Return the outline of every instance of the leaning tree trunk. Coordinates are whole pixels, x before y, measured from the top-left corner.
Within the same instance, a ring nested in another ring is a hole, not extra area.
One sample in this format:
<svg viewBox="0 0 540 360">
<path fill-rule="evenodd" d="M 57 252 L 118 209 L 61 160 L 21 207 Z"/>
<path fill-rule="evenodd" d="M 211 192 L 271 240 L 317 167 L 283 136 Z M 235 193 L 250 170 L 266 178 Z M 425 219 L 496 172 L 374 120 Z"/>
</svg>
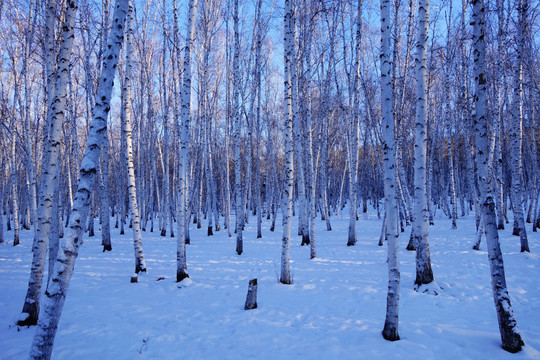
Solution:
<svg viewBox="0 0 540 360">
<path fill-rule="evenodd" d="M 390 0 L 381 0 L 380 6 L 381 10 L 381 81 L 383 128 L 384 139 L 383 146 L 384 180 L 385 208 L 385 230 L 388 243 L 388 255 L 387 259 L 388 269 L 388 286 L 385 324 L 382 333 L 383 337 L 387 340 L 394 341 L 399 340 L 398 326 L 399 314 L 399 289 L 400 283 L 399 256 L 397 222 L 398 214 L 396 192 L 396 165 L 394 129 L 392 74 L 391 37 L 390 28 L 391 24 L 390 13 Z"/>
<path fill-rule="evenodd" d="M 489 188 L 488 177 L 488 158 L 487 109 L 487 82 L 484 63 L 486 51 L 486 42 L 485 9 L 483 0 L 472 0 L 473 10 L 472 18 L 473 30 L 473 52 L 474 60 L 473 64 L 475 87 L 476 93 L 474 98 L 476 109 L 474 116 L 476 140 L 477 179 L 480 191 L 480 201 L 488 251 L 488 256 L 490 265 L 492 288 L 502 342 L 503 349 L 513 353 L 521 350 L 524 343 L 520 334 L 510 301 L 506 283 L 502 253 L 500 248 L 496 221 L 494 200 Z"/>
<path fill-rule="evenodd" d="M 107 130 L 107 116 L 110 109 L 110 101 L 120 48 L 122 44 L 124 29 L 124 22 L 128 8 L 129 0 L 117 0 L 113 18 L 114 23 L 119 25 L 113 27 L 109 37 L 107 50 L 103 59 L 102 67 L 89 135 L 79 174 L 78 186 L 69 225 L 64 237 L 61 242 L 53 273 L 43 299 L 40 317 L 30 352 L 30 359 L 50 359 L 55 336 L 80 245 L 91 199 L 91 195 L 96 179 L 97 168 L 102 144 Z M 73 4 L 76 10 L 76 2 L 72 1 L 68 4 Z"/>
</svg>

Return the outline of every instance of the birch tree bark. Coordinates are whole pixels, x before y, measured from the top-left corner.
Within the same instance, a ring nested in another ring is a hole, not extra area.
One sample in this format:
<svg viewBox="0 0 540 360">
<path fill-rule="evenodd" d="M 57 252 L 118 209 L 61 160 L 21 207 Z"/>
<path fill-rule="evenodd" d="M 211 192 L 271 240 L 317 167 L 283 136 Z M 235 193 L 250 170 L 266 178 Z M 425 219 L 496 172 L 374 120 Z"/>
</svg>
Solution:
<svg viewBox="0 0 540 360">
<path fill-rule="evenodd" d="M 293 200 L 294 171 L 293 164 L 294 155 L 293 144 L 293 103 L 292 99 L 293 95 L 291 80 L 292 79 L 291 72 L 295 70 L 291 67 L 291 57 L 295 56 L 294 52 L 292 20 L 293 22 L 293 9 L 292 0 L 285 0 L 284 29 L 284 85 L 285 115 L 285 177 L 283 199 L 284 204 L 283 211 L 283 229 L 281 259 L 281 267 L 280 282 L 283 284 L 292 284 L 290 268 L 290 242 L 292 222 Z"/>
<path fill-rule="evenodd" d="M 396 160 L 394 130 L 395 124 L 393 111 L 394 95 L 392 85 L 392 72 L 391 35 L 390 0 L 381 0 L 380 4 L 381 12 L 381 51 L 380 55 L 381 63 L 381 104 L 383 123 L 383 152 L 384 174 L 385 214 L 385 231 L 388 242 L 388 254 L 387 258 L 388 270 L 388 283 L 386 317 L 382 334 L 385 339 L 391 341 L 399 340 L 398 326 L 399 320 L 399 290 L 400 282 L 399 255 L 397 223 L 398 210 L 397 205 L 396 180 Z"/>
<path fill-rule="evenodd" d="M 127 181 L 129 196 L 129 204 L 131 212 L 134 247 L 135 271 L 136 275 L 142 272 L 146 272 L 146 266 L 143 253 L 141 232 L 140 225 L 140 218 L 137 194 L 137 190 L 134 167 L 133 152 L 133 140 L 131 120 L 131 88 L 132 66 L 131 59 L 133 31 L 133 5 L 130 4 L 126 21 L 127 33 L 126 32 L 125 63 L 125 69 L 123 75 L 123 87 L 121 97 L 122 104 L 121 125 L 126 147 L 122 150 L 126 153 L 124 158 L 126 161 L 124 165 L 127 170 Z"/>
<path fill-rule="evenodd" d="M 349 195 L 350 211 L 348 240 L 347 245 L 350 246 L 355 245 L 357 241 L 356 225 L 357 213 L 357 207 L 358 171 L 358 147 L 359 133 L 360 111 L 360 66 L 361 50 L 362 28 L 362 6 L 363 0 L 358 0 L 357 7 L 356 32 L 355 43 L 355 62 L 353 82 L 354 100 L 352 116 L 349 116 L 349 165 L 350 169 L 349 174 Z"/>
<path fill-rule="evenodd" d="M 523 208 L 522 165 L 523 122 L 522 95 L 522 79 L 525 36 L 527 18 L 528 0 L 518 0 L 518 7 L 519 20 L 517 23 L 518 29 L 516 39 L 517 48 L 516 51 L 516 68 L 514 76 L 513 93 L 511 108 L 511 123 L 509 131 L 510 145 L 512 178 L 511 183 L 511 196 L 514 219 L 513 235 L 520 236 L 521 252 L 530 252 L 526 232 Z"/>
<path fill-rule="evenodd" d="M 234 46 L 233 63 L 233 95 L 234 137 L 235 180 L 235 200 L 236 228 L 236 251 L 239 256 L 243 251 L 243 221 L 244 211 L 242 181 L 242 177 L 240 151 L 240 138 L 241 114 L 239 101 L 240 87 L 240 64 L 239 60 L 240 44 L 238 25 L 239 27 L 238 8 L 238 0 L 234 0 L 233 7 Z"/>
<path fill-rule="evenodd" d="M 305 48 L 306 76 L 306 122 L 308 134 L 309 173 L 310 206 L 309 213 L 309 228 L 310 250 L 310 259 L 316 258 L 316 240 L 315 231 L 316 209 L 317 200 L 316 199 L 316 184 L 317 176 L 316 155 L 313 146 L 313 138 L 315 130 L 312 123 L 311 90 L 312 65 L 311 54 L 314 25 L 314 14 L 317 10 L 317 2 L 308 5 L 308 0 L 304 0 L 304 7 L 307 9 L 313 8 L 307 11 L 307 15 L 309 16 L 306 43 Z"/>
<path fill-rule="evenodd" d="M 475 125 L 476 143 L 477 179 L 480 192 L 480 201 L 483 221 L 487 244 L 493 294 L 498 320 L 503 349 L 512 353 L 519 352 L 524 344 L 520 334 L 511 304 L 506 284 L 504 265 L 500 247 L 496 222 L 494 200 L 489 188 L 488 175 L 488 157 L 487 110 L 487 82 L 485 70 L 486 40 L 485 9 L 483 0 L 472 0 L 473 13 L 471 22 L 473 26 L 473 61 L 475 89 L 474 104 L 475 110 L 473 117 Z"/>
<path fill-rule="evenodd" d="M 415 290 L 424 292 L 437 293 L 435 289 L 431 289 L 428 284 L 431 284 L 434 280 L 431 264 L 429 247 L 428 232 L 428 225 L 429 213 L 427 204 L 426 187 L 427 151 L 427 127 L 426 123 L 427 115 L 427 56 L 429 9 L 429 0 L 420 0 L 418 8 L 418 33 L 416 49 L 417 51 L 415 60 L 416 66 L 417 83 L 416 88 L 416 112 L 414 158 L 415 215 L 414 216 L 414 242 L 416 249 L 416 269 Z"/>
<path fill-rule="evenodd" d="M 108 41 L 108 46 L 103 60 L 91 125 L 84 156 L 81 164 L 77 190 L 69 225 L 65 235 L 61 240 L 57 258 L 54 265 L 53 274 L 45 292 L 45 296 L 42 300 L 40 317 L 30 352 L 30 359 L 50 359 L 52 353 L 54 340 L 71 278 L 82 237 L 91 199 L 91 194 L 95 183 L 96 169 L 99 160 L 99 156 L 107 127 L 107 115 L 110 110 L 110 102 L 114 78 L 118 61 L 119 52 L 121 47 L 124 33 L 124 22 L 128 8 L 128 0 L 117 0 L 113 16 L 113 25 Z M 67 4 L 73 4 L 72 10 L 76 10 L 76 2 L 72 1 Z"/>
<path fill-rule="evenodd" d="M 188 277 L 185 245 L 188 231 L 188 221 L 189 215 L 187 206 L 188 174 L 189 161 L 188 161 L 191 100 L 191 59 L 194 40 L 195 25 L 198 0 L 189 0 L 186 39 L 186 44 L 184 50 L 184 61 L 182 90 L 181 134 L 179 181 L 178 212 L 177 256 L 177 262 L 176 281 L 179 282 Z"/>
<path fill-rule="evenodd" d="M 57 185 L 59 170 L 61 166 L 59 162 L 62 142 L 63 140 L 62 125 L 66 118 L 67 87 L 69 79 L 69 70 L 74 39 L 74 27 L 77 8 L 77 1 L 67 1 L 66 6 L 66 16 L 62 28 L 62 41 L 59 56 L 56 83 L 53 89 L 54 93 L 48 95 L 51 100 L 47 115 L 50 119 L 46 123 L 50 125 L 49 133 L 47 151 L 44 157 L 44 163 L 42 171 L 41 188 L 35 236 L 32 249 L 33 253 L 32 266 L 26 295 L 21 316 L 18 322 L 18 326 L 38 324 L 39 309 L 49 235 L 51 228 L 54 207 L 53 206 L 55 192 Z M 47 27 L 54 26 L 54 1 L 50 1 L 46 17 Z M 52 47 L 47 50 L 53 53 L 46 56 L 53 58 L 55 49 Z M 50 27 L 46 31 L 51 31 Z"/>
</svg>

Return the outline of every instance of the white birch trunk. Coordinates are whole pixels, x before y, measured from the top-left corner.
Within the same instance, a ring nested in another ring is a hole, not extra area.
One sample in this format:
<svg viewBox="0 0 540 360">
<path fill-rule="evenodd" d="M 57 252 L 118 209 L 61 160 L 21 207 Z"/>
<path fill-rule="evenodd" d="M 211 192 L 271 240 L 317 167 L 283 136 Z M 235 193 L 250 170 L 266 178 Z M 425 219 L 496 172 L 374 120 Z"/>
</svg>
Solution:
<svg viewBox="0 0 540 360">
<path fill-rule="evenodd" d="M 292 22 L 293 12 L 292 0 L 285 0 L 284 29 L 284 60 L 285 74 L 284 79 L 285 120 L 285 175 L 284 190 L 283 229 L 281 259 L 281 267 L 280 282 L 284 284 L 292 284 L 290 265 L 290 242 L 292 222 L 293 198 L 294 173 L 293 162 L 294 158 L 293 141 L 293 107 L 292 98 L 293 94 L 291 80 L 291 73 L 293 70 L 291 64 L 291 57 L 295 56 L 294 51 Z"/>
<path fill-rule="evenodd" d="M 240 71 L 239 54 L 240 50 L 238 9 L 238 0 L 234 0 L 233 8 L 234 36 L 233 72 L 233 101 L 234 131 L 234 148 L 235 170 L 235 196 L 236 232 L 236 251 L 239 256 L 243 251 L 243 219 L 244 211 L 242 181 L 241 175 L 240 140 L 241 116 L 239 100 L 240 84 Z"/>
<path fill-rule="evenodd" d="M 131 213 L 134 247 L 135 269 L 135 274 L 142 272 L 146 272 L 146 266 L 143 253 L 142 242 L 142 238 L 140 226 L 140 220 L 139 207 L 137 195 L 137 190 L 134 167 L 133 152 L 133 140 L 131 120 L 131 83 L 132 71 L 131 54 L 133 31 L 133 6 L 130 2 L 126 24 L 127 28 L 125 54 L 125 68 L 123 76 L 122 103 L 122 113 L 121 117 L 122 125 L 122 132 L 126 142 L 126 147 L 122 150 L 126 153 L 124 159 L 127 161 L 123 165 L 127 171 L 127 183 L 129 195 L 129 202 Z"/>
<path fill-rule="evenodd" d="M 198 0 L 189 0 L 186 39 L 186 44 L 184 50 L 184 65 L 182 89 L 181 134 L 179 181 L 178 212 L 177 261 L 176 281 L 179 282 L 188 277 L 185 245 L 187 237 L 189 222 L 188 223 L 189 215 L 187 205 L 188 175 L 188 169 L 189 161 L 188 161 L 191 100 L 191 58 L 193 47 L 196 15 Z"/>
<path fill-rule="evenodd" d="M 386 314 L 385 322 L 382 334 L 385 339 L 391 341 L 399 340 L 398 326 L 399 320 L 399 290 L 400 282 L 399 255 L 397 223 L 398 219 L 396 184 L 396 160 L 394 130 L 393 97 L 392 76 L 391 35 L 390 0 L 381 0 L 380 6 L 381 10 L 381 81 L 383 132 L 384 191 L 385 197 L 385 215 L 386 221 L 384 226 L 388 243 L 388 254 L 387 258 L 388 270 L 388 284 Z"/>
<path fill-rule="evenodd" d="M 360 111 L 360 65 L 361 51 L 362 29 L 362 4 L 363 0 L 358 0 L 357 10 L 355 48 L 355 62 L 353 84 L 354 97 L 353 112 L 352 116 L 349 116 L 349 133 L 350 137 L 349 144 L 349 180 L 349 196 L 350 208 L 349 221 L 348 246 L 356 245 L 357 239 L 356 224 L 357 214 L 357 200 L 358 196 L 357 192 L 358 186 L 358 145 L 359 133 Z"/>
<path fill-rule="evenodd" d="M 416 67 L 417 82 L 416 89 L 416 112 L 414 158 L 414 186 L 415 190 L 414 203 L 414 242 L 416 249 L 416 268 L 415 291 L 432 292 L 437 290 L 432 290 L 425 286 L 434 281 L 430 257 L 428 234 L 428 225 L 429 213 L 427 205 L 426 186 L 427 150 L 427 127 L 426 123 L 427 115 L 427 56 L 429 9 L 429 0 L 420 0 L 418 8 L 418 36 L 417 40 Z"/>
<path fill-rule="evenodd" d="M 20 241 L 20 235 L 19 212 L 19 206 L 17 186 L 17 158 L 16 148 L 17 138 L 15 129 L 13 126 L 12 130 L 11 147 L 11 192 L 12 200 L 13 222 L 13 246 L 19 245 Z"/>
<path fill-rule="evenodd" d="M 520 236 L 521 252 L 530 252 L 527 237 L 525 225 L 523 206 L 522 168 L 523 119 L 522 98 L 522 79 L 524 48 L 525 39 L 526 13 L 528 5 L 526 0 L 518 0 L 518 11 L 519 15 L 518 28 L 518 32 L 516 38 L 517 50 L 516 67 L 513 88 L 513 97 L 511 107 L 511 124 L 509 129 L 511 162 L 512 179 L 510 192 L 514 217 L 513 235 Z"/>
<path fill-rule="evenodd" d="M 294 138 L 296 161 L 296 170 L 298 194 L 298 235 L 302 236 L 302 240 L 301 245 L 309 245 L 309 235 L 308 228 L 306 223 L 307 219 L 307 210 L 305 186 L 305 178 L 302 139 L 302 134 L 299 110 L 298 87 L 298 73 L 296 57 L 296 48 L 297 36 L 294 4 L 291 8 L 291 13 L 289 21 L 290 30 L 292 38 L 290 40 L 290 70 L 289 68 L 293 115 L 293 134 Z"/>
<path fill-rule="evenodd" d="M 313 20 L 312 12 L 308 11 L 310 18 L 307 32 L 306 49 L 305 54 L 307 67 L 306 72 L 306 116 L 306 120 L 308 135 L 309 170 L 310 179 L 309 184 L 310 195 L 309 228 L 310 250 L 310 258 L 313 259 L 317 257 L 316 250 L 315 222 L 316 218 L 316 185 L 317 175 L 316 156 L 313 147 L 313 136 L 315 130 L 312 123 L 311 102 L 311 88 L 312 66 L 311 53 L 313 34 Z M 304 0 L 304 5 L 306 9 L 309 9 L 307 2 L 307 0 Z"/>
<path fill-rule="evenodd" d="M 26 317 L 22 317 L 17 325 L 37 325 L 44 272 L 47 248 L 53 213 L 53 202 L 59 174 L 61 145 L 63 140 L 62 125 L 65 120 L 66 116 L 67 84 L 69 80 L 69 69 L 74 39 L 74 26 L 77 8 L 77 1 L 69 1 L 66 5 L 66 17 L 62 29 L 62 42 L 58 59 L 58 69 L 56 83 L 53 89 L 54 93 L 49 95 L 51 100 L 49 104 L 51 105 L 47 112 L 49 126 L 47 139 L 48 144 L 44 158 L 44 163 L 42 171 L 40 198 L 35 235 L 33 246 L 33 254 L 32 265 L 28 287 L 22 312 Z M 47 26 L 54 26 L 53 18 L 54 14 L 51 9 L 52 1 L 50 2 L 47 17 Z M 47 50 L 53 53 L 46 56 L 54 58 L 54 46 Z M 52 258 L 56 256 L 51 253 Z"/>
<path fill-rule="evenodd" d="M 499 243 L 495 214 L 495 204 L 489 188 L 488 169 L 488 145 L 487 122 L 487 82 L 485 70 L 486 41 L 485 10 L 483 0 L 472 0 L 473 12 L 472 16 L 473 34 L 473 62 L 475 89 L 475 112 L 473 116 L 475 124 L 476 143 L 477 178 L 480 191 L 480 201 L 489 259 L 493 294 L 498 320 L 503 349 L 513 353 L 520 351 L 524 343 L 521 337 L 513 311 L 507 289 L 502 254 Z"/>
<path fill-rule="evenodd" d="M 118 61 L 118 55 L 122 44 L 124 29 L 124 22 L 128 6 L 128 0 L 117 0 L 113 16 L 115 25 L 112 29 L 108 41 L 109 45 L 104 57 L 93 114 L 92 122 L 84 156 L 81 165 L 77 190 L 69 226 L 63 239 L 61 239 L 59 252 L 54 265 L 52 277 L 42 302 L 40 317 L 30 352 L 30 359 L 49 359 L 52 353 L 53 343 L 70 282 L 83 233 L 83 225 L 88 214 L 93 187 L 96 182 L 95 176 L 102 144 L 107 127 L 107 115 L 110 110 L 110 101 L 115 73 Z M 76 10 L 76 3 L 72 1 L 69 3 L 75 5 L 72 9 Z"/>
</svg>

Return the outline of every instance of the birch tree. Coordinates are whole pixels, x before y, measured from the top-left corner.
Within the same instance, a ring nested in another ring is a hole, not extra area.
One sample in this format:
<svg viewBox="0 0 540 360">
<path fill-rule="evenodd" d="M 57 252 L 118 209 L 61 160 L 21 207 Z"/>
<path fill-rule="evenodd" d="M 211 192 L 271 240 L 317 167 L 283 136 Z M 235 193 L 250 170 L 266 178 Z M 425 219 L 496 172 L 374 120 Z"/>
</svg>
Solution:
<svg viewBox="0 0 540 360">
<path fill-rule="evenodd" d="M 353 82 L 354 100 L 352 116 L 349 116 L 349 172 L 349 195 L 350 211 L 348 241 L 347 246 L 355 245 L 357 241 L 356 224 L 357 215 L 358 163 L 358 146 L 359 134 L 360 112 L 360 76 L 361 66 L 360 68 L 362 29 L 362 6 L 363 0 L 358 0 L 357 7 L 356 32 L 355 41 L 355 61 Z"/>
<path fill-rule="evenodd" d="M 285 180 L 284 184 L 283 201 L 284 205 L 283 210 L 283 232 L 282 241 L 280 282 L 283 284 L 292 284 L 290 268 L 290 242 L 292 222 L 293 194 L 294 171 L 293 164 L 294 155 L 293 144 L 293 103 L 292 98 L 293 94 L 291 81 L 292 77 L 291 72 L 295 70 L 291 67 L 291 57 L 295 56 L 294 52 L 293 15 L 293 11 L 292 0 L 285 0 L 284 29 L 284 77 L 285 123 Z"/>
<path fill-rule="evenodd" d="M 176 281 L 179 282 L 188 277 L 185 245 L 189 215 L 187 206 L 188 174 L 188 168 L 189 164 L 188 160 L 189 142 L 191 99 L 191 59 L 194 40 L 195 25 L 198 0 L 189 0 L 188 7 L 188 13 L 186 37 L 186 44 L 184 50 L 184 59 L 182 91 L 181 132 L 180 158 L 179 177 L 178 217 L 177 252 L 177 262 Z"/>
<path fill-rule="evenodd" d="M 426 189 L 427 151 L 427 126 L 426 124 L 428 99 L 427 98 L 427 56 L 429 9 L 429 0 L 420 0 L 418 8 L 418 28 L 416 49 L 417 51 L 415 60 L 417 81 L 416 90 L 416 112 L 415 135 L 414 158 L 414 186 L 415 190 L 414 241 L 416 249 L 416 272 L 415 287 L 416 291 L 433 292 L 436 294 L 436 290 L 430 289 L 428 285 L 434 281 L 430 257 L 428 234 L 428 223 L 429 213 L 427 203 Z"/>
<path fill-rule="evenodd" d="M 35 236 L 32 249 L 33 253 L 32 265 L 28 287 L 22 313 L 17 325 L 34 325 L 38 322 L 39 308 L 47 248 L 54 208 L 53 203 L 57 184 L 60 165 L 60 155 L 63 138 L 62 125 L 66 118 L 67 85 L 69 80 L 69 71 L 74 39 L 74 27 L 77 8 L 77 1 L 67 1 L 66 6 L 66 16 L 62 28 L 62 38 L 59 56 L 56 83 L 53 89 L 54 94 L 48 94 L 52 100 L 50 103 L 51 107 L 46 113 L 50 118 L 47 122 L 50 126 L 47 148 L 44 161 L 42 179 L 40 200 L 39 204 Z M 54 26 L 54 1 L 49 1 L 46 18 L 47 27 Z M 53 54 L 47 54 L 48 57 L 54 57 L 54 46 L 48 50 L 53 52 Z M 51 31 L 50 27 L 45 31 Z"/>
<path fill-rule="evenodd" d="M 240 58 L 239 60 L 240 47 L 238 5 L 238 0 L 234 0 L 233 7 L 234 48 L 233 59 L 233 97 L 232 101 L 234 121 L 234 148 L 235 170 L 235 202 L 236 224 L 236 251 L 239 256 L 243 251 L 243 237 L 244 211 L 242 181 L 242 168 L 240 154 L 240 138 L 241 114 L 239 101 L 240 91 Z"/>
<path fill-rule="evenodd" d="M 131 98 L 132 56 L 133 20 L 133 5 L 130 3 L 126 23 L 127 31 L 126 35 L 125 58 L 124 60 L 125 66 L 122 83 L 123 85 L 121 97 L 122 107 L 121 119 L 122 135 L 124 137 L 126 146 L 123 150 L 125 154 L 124 158 L 126 162 L 123 164 L 127 170 L 127 181 L 132 222 L 135 262 L 135 274 L 142 272 L 146 272 L 146 266 L 143 253 L 139 209 L 137 198 L 137 187 L 135 177 L 133 154 L 133 140 L 131 120 Z"/>
<path fill-rule="evenodd" d="M 129 0 L 117 0 L 113 16 L 114 25 L 109 36 L 107 50 L 104 55 L 95 104 L 92 117 L 92 121 L 85 151 L 79 173 L 78 185 L 69 225 L 64 236 L 61 240 L 57 258 L 54 265 L 52 276 L 41 304 L 40 317 L 30 352 L 30 359 L 50 359 L 52 352 L 56 332 L 72 275 L 90 205 L 91 195 L 96 179 L 96 170 L 102 145 L 107 129 L 107 116 L 110 109 L 110 102 L 114 78 L 118 62 L 119 51 L 122 45 L 124 32 L 124 22 L 128 8 Z M 76 10 L 76 1 L 72 1 L 68 4 L 71 10 Z"/>
<path fill-rule="evenodd" d="M 383 124 L 383 152 L 384 174 L 385 214 L 385 231 L 388 242 L 388 254 L 387 258 L 388 270 L 388 288 L 387 295 L 386 316 L 382 334 L 385 339 L 391 341 L 399 340 L 398 326 L 399 320 L 399 291 L 400 281 L 399 258 L 397 219 L 398 214 L 396 192 L 396 160 L 394 130 L 395 124 L 393 110 L 394 96 L 392 82 L 391 27 L 390 8 L 391 4 L 389 0 L 381 0 L 380 4 L 381 12 L 381 51 L 380 55 L 381 63 L 381 105 Z"/>
<path fill-rule="evenodd" d="M 527 238 L 523 208 L 522 165 L 523 124 L 522 93 L 522 86 L 524 50 L 526 39 L 525 31 L 526 33 L 528 0 L 517 0 L 519 21 L 517 23 L 516 48 L 516 67 L 514 76 L 513 91 L 513 95 L 511 107 L 511 125 L 509 130 L 511 162 L 512 177 L 511 184 L 511 196 L 514 219 L 513 235 L 520 236 L 521 252 L 530 252 Z"/>
<path fill-rule="evenodd" d="M 502 253 L 500 248 L 496 221 L 494 200 L 489 187 L 488 170 L 488 162 L 489 156 L 487 125 L 487 81 L 485 69 L 486 42 L 485 9 L 483 0 L 472 0 L 473 50 L 473 62 L 475 90 L 474 100 L 475 108 L 473 115 L 476 137 L 476 149 L 477 177 L 480 193 L 480 203 L 487 244 L 493 294 L 498 320 L 503 349 L 512 353 L 519 352 L 524 344 L 512 308 L 506 282 Z"/>
</svg>

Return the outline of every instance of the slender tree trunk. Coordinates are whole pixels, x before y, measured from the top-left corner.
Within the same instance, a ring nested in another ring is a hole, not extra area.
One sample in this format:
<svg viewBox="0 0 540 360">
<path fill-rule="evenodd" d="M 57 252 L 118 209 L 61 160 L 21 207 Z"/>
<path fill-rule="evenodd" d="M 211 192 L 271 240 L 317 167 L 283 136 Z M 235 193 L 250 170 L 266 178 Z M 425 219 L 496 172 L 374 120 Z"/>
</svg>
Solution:
<svg viewBox="0 0 540 360">
<path fill-rule="evenodd" d="M 101 202 L 102 226 L 102 240 L 103 252 L 112 250 L 110 230 L 110 217 L 109 210 L 110 206 L 109 197 L 109 173 L 108 169 L 109 165 L 108 144 L 109 146 L 108 134 L 107 134 L 102 146 L 102 162 L 99 168 L 99 174 Z"/>
<path fill-rule="evenodd" d="M 234 0 L 233 6 L 234 38 L 233 73 L 233 98 L 234 134 L 234 147 L 235 169 L 235 196 L 236 232 L 236 251 L 239 256 L 243 251 L 243 219 L 244 211 L 242 181 L 240 150 L 241 111 L 239 103 L 240 81 L 240 64 L 239 60 L 240 44 L 239 33 L 238 4 L 238 0 Z"/>
<path fill-rule="evenodd" d="M 291 284 L 292 282 L 290 267 L 290 242 L 292 221 L 293 199 L 294 172 L 293 163 L 294 156 L 293 143 L 293 91 L 291 82 L 292 78 L 291 73 L 294 70 L 291 65 L 291 58 L 295 56 L 294 48 L 293 9 L 292 0 L 285 0 L 284 29 L 285 42 L 284 45 L 284 55 L 285 73 L 284 80 L 285 119 L 285 175 L 286 179 L 284 185 L 284 200 L 285 206 L 283 209 L 283 231 L 282 242 L 280 282 L 283 284 Z"/>
<path fill-rule="evenodd" d="M 68 289 L 83 233 L 83 228 L 88 212 L 92 190 L 95 183 L 96 168 L 98 163 L 102 144 L 107 127 L 106 117 L 109 110 L 114 76 L 118 61 L 118 56 L 122 43 L 124 28 L 124 22 L 128 6 L 128 0 L 117 0 L 113 17 L 114 23 L 119 25 L 113 27 L 108 41 L 109 45 L 104 57 L 93 114 L 92 122 L 84 156 L 80 167 L 78 186 L 69 226 L 64 237 L 61 242 L 52 277 L 42 302 L 41 314 L 33 341 L 30 353 L 30 359 L 49 359 L 52 353 L 53 343 Z M 72 0 L 70 9 L 76 10 L 76 3 Z M 73 39 L 72 35 L 67 37 Z"/>
<path fill-rule="evenodd" d="M 399 290 L 400 282 L 399 255 L 397 223 L 396 172 L 396 156 L 395 151 L 393 101 L 392 74 L 391 37 L 390 26 L 391 28 L 390 8 L 391 4 L 389 0 L 381 0 L 380 6 L 381 10 L 381 83 L 383 127 L 384 140 L 383 147 L 384 178 L 385 212 L 386 221 L 385 225 L 386 237 L 388 241 L 388 255 L 387 259 L 388 269 L 388 285 L 386 315 L 385 322 L 382 334 L 385 339 L 391 341 L 399 340 L 398 326 L 399 320 Z"/>
<path fill-rule="evenodd" d="M 502 253 L 500 249 L 495 213 L 495 205 L 489 188 L 488 177 L 488 147 L 487 124 L 487 80 L 484 65 L 486 50 L 486 42 L 485 9 L 483 0 L 472 0 L 473 12 L 472 16 L 473 34 L 473 46 L 475 89 L 475 112 L 474 116 L 476 137 L 477 180 L 479 184 L 482 214 L 485 231 L 491 274 L 493 294 L 498 320 L 503 349 L 513 353 L 520 351 L 524 343 L 520 334 L 510 301 L 506 283 Z"/>
<path fill-rule="evenodd" d="M 198 0 L 189 0 L 186 39 L 186 44 L 184 50 L 184 64 L 182 90 L 182 113 L 180 158 L 179 179 L 178 215 L 177 254 L 177 272 L 176 281 L 179 282 L 188 277 L 185 244 L 188 237 L 189 216 L 187 203 L 188 185 L 188 171 L 189 161 L 188 161 L 191 100 L 191 58 L 193 47 L 196 16 Z"/>
<path fill-rule="evenodd" d="M 427 113 L 427 56 L 429 9 L 429 0 L 420 0 L 418 8 L 418 32 L 416 62 L 417 85 L 416 88 L 416 112 L 414 158 L 415 205 L 414 226 L 414 242 L 416 249 L 416 272 L 415 289 L 418 291 L 433 291 L 427 288 L 423 289 L 424 285 L 428 285 L 434 281 L 430 257 L 428 234 L 428 220 L 429 216 L 427 204 L 426 187 L 427 145 L 427 123 L 426 125 Z"/>
<path fill-rule="evenodd" d="M 122 103 L 122 114 L 121 118 L 122 124 L 122 132 L 126 142 L 126 147 L 124 150 L 126 163 L 122 165 L 127 169 L 127 178 L 129 197 L 129 205 L 131 213 L 134 247 L 135 269 L 135 274 L 142 272 L 146 272 L 146 266 L 143 253 L 142 242 L 142 238 L 140 226 L 140 218 L 133 158 L 133 145 L 131 103 L 131 83 L 132 71 L 131 54 L 133 31 L 133 5 L 130 4 L 126 23 L 127 31 L 126 35 L 125 60 L 125 68 L 123 76 Z"/>
<path fill-rule="evenodd" d="M 22 312 L 24 314 L 18 322 L 20 326 L 37 324 L 47 248 L 54 208 L 53 205 L 60 165 L 59 161 L 62 142 L 62 124 L 65 120 L 66 114 L 67 87 L 71 54 L 73 45 L 75 16 L 77 9 L 77 1 L 71 1 L 66 4 L 66 17 L 62 29 L 62 41 L 59 56 L 57 77 L 54 89 L 54 94 L 49 94 L 51 108 L 46 112 L 49 118 L 47 122 L 51 127 L 48 131 L 49 136 L 47 138 L 48 144 L 44 160 L 40 198 L 36 228 L 36 232 L 33 244 L 33 254 L 32 265 L 28 287 Z M 52 0 L 48 5 L 47 20 L 47 27 L 54 26 L 54 4 Z M 47 49 L 53 53 L 46 55 L 54 58 L 54 48 Z M 56 257 L 53 250 L 51 254 L 52 260 Z"/>
<path fill-rule="evenodd" d="M 511 125 L 509 130 L 510 144 L 512 178 L 511 187 L 511 194 L 512 206 L 514 217 L 514 224 L 513 235 L 520 236 L 521 252 L 530 252 L 528 242 L 525 225 L 523 206 L 523 189 L 521 177 L 522 171 L 522 158 L 523 128 L 522 89 L 522 81 L 523 61 L 525 37 L 525 29 L 527 18 L 528 0 L 518 0 L 518 11 L 519 15 L 518 28 L 518 33 L 516 37 L 517 49 L 516 69 L 513 87 L 513 100 L 511 106 Z"/>
</svg>

